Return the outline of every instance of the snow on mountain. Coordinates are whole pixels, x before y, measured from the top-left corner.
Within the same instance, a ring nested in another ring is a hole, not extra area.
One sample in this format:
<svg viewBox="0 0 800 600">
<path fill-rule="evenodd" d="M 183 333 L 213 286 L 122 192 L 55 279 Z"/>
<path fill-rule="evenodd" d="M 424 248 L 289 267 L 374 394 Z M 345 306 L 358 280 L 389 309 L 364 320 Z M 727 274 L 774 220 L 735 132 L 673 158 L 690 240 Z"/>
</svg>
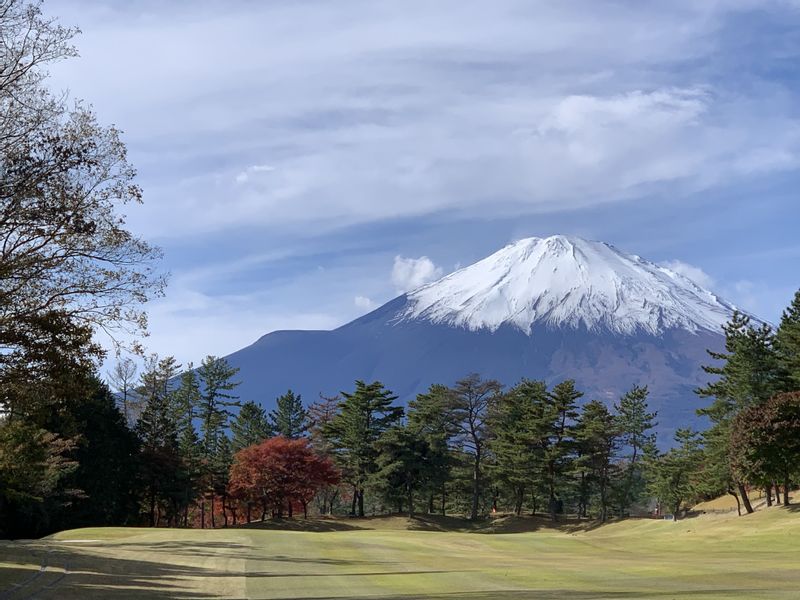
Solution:
<svg viewBox="0 0 800 600">
<path fill-rule="evenodd" d="M 642 333 L 657 335 L 673 328 L 694 333 L 702 330 L 717 333 L 736 308 L 687 278 L 667 268 L 624 253 L 609 244 L 564 236 L 553 236 L 545 238 L 528 238 L 509 245 L 489 257 L 409 293 L 406 305 L 396 318 L 396 322 L 424 320 L 434 323 L 464 328 L 473 331 L 482 330 L 496 331 L 502 325 L 510 325 L 531 336 L 536 324 L 552 328 L 585 328 L 592 332 L 605 331 L 627 335 Z"/>
</svg>

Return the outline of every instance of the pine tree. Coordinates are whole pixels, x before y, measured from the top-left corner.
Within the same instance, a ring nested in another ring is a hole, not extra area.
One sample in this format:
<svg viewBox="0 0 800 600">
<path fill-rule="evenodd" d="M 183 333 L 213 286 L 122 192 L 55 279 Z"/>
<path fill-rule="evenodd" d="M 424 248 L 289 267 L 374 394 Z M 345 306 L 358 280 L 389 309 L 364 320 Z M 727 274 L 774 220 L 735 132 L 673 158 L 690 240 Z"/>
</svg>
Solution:
<svg viewBox="0 0 800 600">
<path fill-rule="evenodd" d="M 572 437 L 572 427 L 577 416 L 577 402 L 584 394 L 577 390 L 573 380 L 565 380 L 554 387 L 550 393 L 550 403 L 549 410 L 550 428 L 549 437 L 545 451 L 545 468 L 544 477 L 547 488 L 549 500 L 549 509 L 552 519 L 555 520 L 562 501 L 558 496 L 558 491 L 567 475 L 571 470 L 570 460 L 573 449 Z"/>
<path fill-rule="evenodd" d="M 800 289 L 795 295 L 791 304 L 783 312 L 780 324 L 776 333 L 775 344 L 779 363 L 787 378 L 786 391 L 800 391 Z"/>
<path fill-rule="evenodd" d="M 276 409 L 269 413 L 269 425 L 276 435 L 281 435 L 288 439 L 296 439 L 302 436 L 308 430 L 308 412 L 303 408 L 302 400 L 300 395 L 295 395 L 290 388 L 287 393 L 277 398 L 276 403 Z"/>
<path fill-rule="evenodd" d="M 737 479 L 731 471 L 729 463 L 731 426 L 733 418 L 742 410 L 750 406 L 761 405 L 780 389 L 782 380 L 778 356 L 773 346 L 773 335 L 769 326 L 765 324 L 755 328 L 747 315 L 735 312 L 730 320 L 723 328 L 725 339 L 725 353 L 707 351 L 712 358 L 724 362 L 721 366 L 703 366 L 704 371 L 718 379 L 695 391 L 699 396 L 714 398 L 708 407 L 698 410 L 698 414 L 707 416 L 713 424 L 704 434 L 704 455 L 709 462 L 707 483 L 715 480 L 720 487 L 719 492 L 724 491 L 741 498 L 747 512 L 753 512 L 744 482 Z"/>
<path fill-rule="evenodd" d="M 450 449 L 452 439 L 456 432 L 449 413 L 452 402 L 451 390 L 444 385 L 434 384 L 427 391 L 409 402 L 407 415 L 409 429 L 426 440 L 430 448 L 429 459 L 431 466 L 425 486 L 428 493 L 428 512 L 434 513 L 434 496 L 440 493 L 440 503 L 439 510 L 442 515 L 446 514 L 447 486 L 454 462 Z"/>
<path fill-rule="evenodd" d="M 146 399 L 142 413 L 137 424 L 136 430 L 141 441 L 143 473 L 147 497 L 150 526 L 156 526 L 158 522 L 156 508 L 161 501 L 168 502 L 172 496 L 177 482 L 181 477 L 184 465 L 178 448 L 177 428 L 172 407 L 167 396 L 162 393 L 163 386 L 155 386 L 150 389 L 150 394 Z"/>
<path fill-rule="evenodd" d="M 231 367 L 225 359 L 207 355 L 197 372 L 200 381 L 201 393 L 196 415 L 200 422 L 200 441 L 201 469 L 200 488 L 203 492 L 201 499 L 201 527 L 205 527 L 206 519 L 206 496 L 209 495 L 211 503 L 210 510 L 212 527 L 216 527 L 215 498 L 219 488 L 219 465 L 228 449 L 229 441 L 225 432 L 229 425 L 232 414 L 231 408 L 240 406 L 237 396 L 230 394 L 240 383 L 232 380 L 238 372 L 238 368 Z"/>
<path fill-rule="evenodd" d="M 490 467 L 493 477 L 511 490 L 514 501 L 515 514 L 521 514 L 526 492 L 535 490 L 535 485 L 541 478 L 544 462 L 544 450 L 550 430 L 549 409 L 549 399 L 546 384 L 540 381 L 523 380 L 505 394 L 495 406 L 490 416 L 490 427 L 492 434 L 489 446 L 494 459 Z"/>
<path fill-rule="evenodd" d="M 358 379 L 354 393 L 342 393 L 343 399 L 339 406 L 339 412 L 324 430 L 333 447 L 335 460 L 343 472 L 343 477 L 353 486 L 353 495 L 351 515 L 364 517 L 364 490 L 370 475 L 375 472 L 377 453 L 376 442 L 385 431 L 395 425 L 402 418 L 403 409 L 392 404 L 397 398 L 378 381 L 368 384 Z"/>
<path fill-rule="evenodd" d="M 616 419 L 620 434 L 620 445 L 628 450 L 628 454 L 624 456 L 625 462 L 624 472 L 619 488 L 619 507 L 621 516 L 627 511 L 631 505 L 639 500 L 645 490 L 645 479 L 642 467 L 644 457 L 655 452 L 655 434 L 651 431 L 656 425 L 654 420 L 658 414 L 648 412 L 647 398 L 649 393 L 647 387 L 634 386 L 630 391 L 623 395 L 615 409 L 617 413 Z"/>
<path fill-rule="evenodd" d="M 144 366 L 139 379 L 139 384 L 135 391 L 140 405 L 147 403 L 153 396 L 161 396 L 166 403 L 171 401 L 170 396 L 174 388 L 174 381 L 180 371 L 180 365 L 173 356 L 161 358 L 156 354 L 152 354 L 144 359 Z"/>
<path fill-rule="evenodd" d="M 483 490 L 486 447 L 489 435 L 488 418 L 493 406 L 499 401 L 503 386 L 495 380 L 483 380 L 476 374 L 471 374 L 455 384 L 451 391 L 451 401 L 448 413 L 456 433 L 454 441 L 469 458 L 471 465 L 471 489 L 470 518 L 474 521 L 478 516 L 480 498 Z"/>
<path fill-rule="evenodd" d="M 607 521 L 608 513 L 610 487 L 614 472 L 613 460 L 619 440 L 619 423 L 602 402 L 594 400 L 585 404 L 574 429 L 575 443 L 577 450 L 576 467 L 586 474 L 584 482 L 586 488 L 587 496 L 596 491 L 600 508 L 600 517 L 603 522 Z"/>
<path fill-rule="evenodd" d="M 197 416 L 201 423 L 200 428 L 203 453 L 206 459 L 211 459 L 216 452 L 219 440 L 228 426 L 232 414 L 230 407 L 239 407 L 238 397 L 230 393 L 240 384 L 232 380 L 238 372 L 238 368 L 231 367 L 225 359 L 212 356 L 206 356 L 197 372 L 200 380 L 202 391 L 197 411 Z"/>
<path fill-rule="evenodd" d="M 385 500 L 396 505 L 399 512 L 403 512 L 404 505 L 409 517 L 413 517 L 415 493 L 419 492 L 434 475 L 435 466 L 432 460 L 432 449 L 427 439 L 417 431 L 405 426 L 396 426 L 386 431 L 376 442 L 378 453 L 376 460 L 375 486 L 382 494 Z"/>
<path fill-rule="evenodd" d="M 232 442 L 232 448 L 235 453 L 244 448 L 260 443 L 273 435 L 265 410 L 253 401 L 247 401 L 243 405 L 231 424 Z"/>
<path fill-rule="evenodd" d="M 193 364 L 189 363 L 186 370 L 180 376 L 179 386 L 171 393 L 172 409 L 177 428 L 179 450 L 186 467 L 186 476 L 184 482 L 181 503 L 183 510 L 182 520 L 184 526 L 189 526 L 189 508 L 200 492 L 204 475 L 202 447 L 195 426 L 195 421 L 201 398 L 200 386 L 196 370 L 193 368 Z"/>
<path fill-rule="evenodd" d="M 201 401 L 201 391 L 197 373 L 194 369 L 192 363 L 188 363 L 187 370 L 180 375 L 179 384 L 172 394 L 172 404 L 175 418 L 178 428 L 179 437 L 183 437 L 188 431 L 195 432 L 194 421 L 197 415 L 197 410 Z"/>
<path fill-rule="evenodd" d="M 687 429 L 679 429 L 675 435 L 676 446 L 665 454 L 655 459 L 650 469 L 651 475 L 649 486 L 650 493 L 669 508 L 677 521 L 682 506 L 687 501 L 697 496 L 700 488 L 702 460 L 703 456 L 700 437 L 697 433 Z"/>
</svg>

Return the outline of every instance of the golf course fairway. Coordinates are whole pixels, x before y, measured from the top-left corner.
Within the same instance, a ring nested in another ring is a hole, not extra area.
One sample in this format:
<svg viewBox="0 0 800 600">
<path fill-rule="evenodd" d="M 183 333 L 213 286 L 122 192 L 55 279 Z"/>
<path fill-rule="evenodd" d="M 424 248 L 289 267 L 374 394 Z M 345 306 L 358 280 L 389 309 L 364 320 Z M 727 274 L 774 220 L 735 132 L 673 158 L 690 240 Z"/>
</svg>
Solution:
<svg viewBox="0 0 800 600">
<path fill-rule="evenodd" d="M 591 599 L 800 599 L 800 511 L 780 507 L 739 518 L 734 514 L 701 516 L 680 521 L 630 520 L 601 526 L 567 525 L 556 528 L 539 518 L 505 518 L 480 528 L 453 520 L 390 518 L 293 521 L 285 524 L 212 530 L 121 528 L 94 528 L 63 532 L 41 540 L 0 542 L 0 600 L 46 599 L 187 598 L 267 599 L 292 598 L 342 598 Z"/>
</svg>

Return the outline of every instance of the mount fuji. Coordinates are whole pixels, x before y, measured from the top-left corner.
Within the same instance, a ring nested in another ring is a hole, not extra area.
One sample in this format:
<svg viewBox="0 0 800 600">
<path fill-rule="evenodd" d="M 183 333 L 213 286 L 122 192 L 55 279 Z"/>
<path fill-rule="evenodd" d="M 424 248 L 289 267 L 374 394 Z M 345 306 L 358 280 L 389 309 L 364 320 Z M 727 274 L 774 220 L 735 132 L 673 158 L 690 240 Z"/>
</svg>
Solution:
<svg viewBox="0 0 800 600">
<path fill-rule="evenodd" d="M 650 386 L 650 406 L 658 411 L 659 430 L 663 441 L 678 427 L 696 424 L 699 401 L 692 389 L 708 381 L 700 365 L 709 363 L 706 349 L 720 350 L 723 346 L 722 327 L 736 308 L 682 275 L 633 255 L 625 254 L 609 244 L 572 237 L 556 236 L 521 240 L 476 263 L 398 297 L 366 315 L 332 331 L 275 331 L 226 358 L 240 370 L 240 396 L 271 407 L 276 397 L 291 387 L 308 401 L 351 389 L 355 379 L 380 380 L 405 402 L 435 383 L 451 384 L 471 372 L 512 385 L 522 378 L 542 379 L 552 384 L 567 378 L 575 380 L 587 399 L 596 398 L 611 404 L 634 384 Z"/>
</svg>

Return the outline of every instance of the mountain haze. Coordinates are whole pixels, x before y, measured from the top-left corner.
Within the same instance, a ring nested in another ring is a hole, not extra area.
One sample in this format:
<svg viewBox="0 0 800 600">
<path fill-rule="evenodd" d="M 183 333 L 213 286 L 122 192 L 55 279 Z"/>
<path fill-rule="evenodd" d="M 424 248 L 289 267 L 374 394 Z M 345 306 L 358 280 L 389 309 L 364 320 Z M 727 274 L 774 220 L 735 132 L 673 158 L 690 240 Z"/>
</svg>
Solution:
<svg viewBox="0 0 800 600">
<path fill-rule="evenodd" d="M 308 402 L 352 388 L 354 379 L 380 380 L 405 402 L 434 383 L 451 384 L 471 371 L 510 385 L 525 377 L 554 383 L 566 378 L 575 379 L 588 398 L 599 398 L 610 404 L 634 384 L 650 386 L 652 406 L 658 410 L 661 433 L 668 435 L 676 428 L 698 421 L 694 411 L 700 403 L 692 390 L 707 379 L 700 366 L 709 362 L 705 349 L 722 349 L 721 328 L 736 308 L 678 273 L 602 243 L 564 236 L 523 239 L 476 263 L 398 297 L 366 315 L 332 331 L 275 331 L 226 358 L 240 369 L 240 395 L 271 407 L 276 397 L 291 387 Z"/>
</svg>

